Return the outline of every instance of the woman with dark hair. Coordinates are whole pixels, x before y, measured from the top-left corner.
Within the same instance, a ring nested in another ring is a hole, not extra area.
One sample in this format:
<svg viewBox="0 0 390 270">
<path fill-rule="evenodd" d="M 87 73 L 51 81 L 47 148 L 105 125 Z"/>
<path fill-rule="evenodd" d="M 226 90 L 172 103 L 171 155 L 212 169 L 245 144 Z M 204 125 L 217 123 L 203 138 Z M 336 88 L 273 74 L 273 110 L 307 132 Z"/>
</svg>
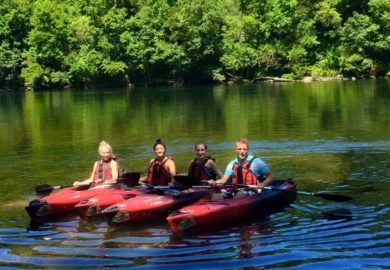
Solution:
<svg viewBox="0 0 390 270">
<path fill-rule="evenodd" d="M 153 148 L 156 157 L 150 160 L 148 172 L 147 176 L 140 177 L 140 182 L 146 182 L 150 185 L 156 186 L 157 185 L 166 185 L 171 184 L 172 186 L 174 182 L 173 178 L 176 174 L 176 166 L 172 158 L 166 155 L 166 145 L 159 138 L 153 146 Z"/>
<path fill-rule="evenodd" d="M 188 176 L 201 180 L 220 179 L 223 175 L 223 174 L 212 157 L 207 155 L 207 146 L 205 142 L 200 142 L 195 145 L 195 150 L 197 157 L 193 159 L 189 167 Z"/>
</svg>

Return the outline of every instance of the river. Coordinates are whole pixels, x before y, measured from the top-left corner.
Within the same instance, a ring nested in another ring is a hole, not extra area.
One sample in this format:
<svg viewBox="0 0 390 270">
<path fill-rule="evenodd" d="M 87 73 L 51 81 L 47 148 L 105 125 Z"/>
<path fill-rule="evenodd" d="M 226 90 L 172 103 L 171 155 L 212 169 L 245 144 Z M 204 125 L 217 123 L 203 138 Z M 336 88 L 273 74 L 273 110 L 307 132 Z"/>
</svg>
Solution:
<svg viewBox="0 0 390 270">
<path fill-rule="evenodd" d="M 269 83 L 207 86 L 85 90 L 75 89 L 46 92 L 0 92 L 0 199 L 0 269 L 48 268 L 53 269 L 93 269 L 97 268 L 134 269 L 390 269 L 390 207 L 390 80 L 377 80 L 338 81 L 305 83 Z M 100 140 L 107 140 L 119 157 L 121 166 L 128 171 L 146 172 L 148 162 L 153 156 L 152 146 L 157 138 L 161 138 L 167 145 L 168 154 L 174 158 L 179 172 L 186 172 L 190 161 L 194 156 L 194 144 L 199 141 L 207 141 L 209 152 L 223 169 L 234 156 L 234 141 L 242 136 L 250 140 L 250 153 L 263 158 L 279 179 L 293 178 L 297 181 L 299 190 L 313 192 L 324 191 L 352 196 L 354 200 L 347 202 L 333 202 L 310 196 L 299 195 L 293 203 L 283 211 L 201 231 L 174 234 L 165 220 L 113 228 L 100 219 L 89 223 L 73 216 L 32 227 L 23 207 L 35 198 L 34 187 L 43 183 L 55 185 L 67 184 L 89 177 L 93 163 L 98 158 L 97 149 Z M 347 213 L 350 218 L 328 218 L 323 212 Z"/>
</svg>

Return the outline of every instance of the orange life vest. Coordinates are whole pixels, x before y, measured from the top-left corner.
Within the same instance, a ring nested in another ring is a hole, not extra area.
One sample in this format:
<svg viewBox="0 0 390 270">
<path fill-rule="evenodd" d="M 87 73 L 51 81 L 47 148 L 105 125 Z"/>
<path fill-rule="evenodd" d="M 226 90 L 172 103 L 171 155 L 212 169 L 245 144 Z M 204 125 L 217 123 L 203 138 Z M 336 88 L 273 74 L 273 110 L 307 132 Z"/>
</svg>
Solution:
<svg viewBox="0 0 390 270">
<path fill-rule="evenodd" d="M 167 184 L 171 182 L 171 177 L 168 166 L 166 164 L 167 161 L 173 159 L 170 157 L 165 158 L 162 162 L 157 161 L 156 157 L 150 164 L 148 172 L 148 184 L 155 186 L 158 185 L 169 185 Z"/>
<path fill-rule="evenodd" d="M 259 179 L 250 169 L 251 165 L 253 161 L 256 157 L 253 157 L 250 161 L 246 160 L 243 164 L 239 164 L 238 161 L 234 162 L 233 167 L 232 166 L 233 173 L 231 177 L 232 184 L 256 185 L 257 185 L 258 179 Z"/>
<path fill-rule="evenodd" d="M 209 156 L 208 157 L 202 158 L 200 159 L 196 158 L 191 162 L 188 173 L 188 176 L 196 178 L 200 180 L 205 180 L 216 179 L 216 174 L 211 170 L 209 168 L 205 166 L 209 159 L 215 160 Z"/>
<path fill-rule="evenodd" d="M 96 180 L 100 179 L 103 180 L 110 180 L 113 178 L 112 173 L 112 169 L 110 165 L 112 161 L 117 162 L 118 164 L 118 171 L 119 169 L 119 163 L 116 156 L 111 157 L 108 162 L 104 162 L 103 160 L 96 161 L 98 162 L 95 172 L 93 180 L 94 183 L 97 184 Z"/>
</svg>

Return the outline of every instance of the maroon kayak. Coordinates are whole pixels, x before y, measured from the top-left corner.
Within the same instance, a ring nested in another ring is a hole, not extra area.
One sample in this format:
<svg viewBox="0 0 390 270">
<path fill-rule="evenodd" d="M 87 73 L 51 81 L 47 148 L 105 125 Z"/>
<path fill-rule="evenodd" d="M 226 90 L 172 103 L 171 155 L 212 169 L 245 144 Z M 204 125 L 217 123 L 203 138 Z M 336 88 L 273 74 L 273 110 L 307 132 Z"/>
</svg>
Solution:
<svg viewBox="0 0 390 270">
<path fill-rule="evenodd" d="M 67 187 L 60 190 L 59 192 L 45 196 L 39 199 L 31 201 L 25 208 L 31 219 L 53 218 L 69 213 L 76 211 L 75 205 L 77 205 L 80 201 L 85 200 L 97 195 L 105 190 L 112 188 L 112 185 L 100 185 L 84 190 L 80 190 L 76 187 Z"/>
<path fill-rule="evenodd" d="M 141 194 L 117 204 L 111 206 L 102 211 L 103 214 L 108 224 L 112 225 L 127 224 L 143 221 L 148 221 L 156 219 L 166 218 L 171 212 L 191 203 L 198 201 L 201 198 L 209 194 L 209 190 L 207 188 L 201 189 L 191 189 L 193 188 L 181 192 L 174 189 L 170 189 L 164 190 L 163 194 L 160 195 L 156 194 Z"/>
<path fill-rule="evenodd" d="M 102 215 L 101 214 L 102 210 L 112 205 L 122 202 L 138 195 L 143 194 L 155 193 L 155 190 L 152 188 L 144 186 L 138 186 L 140 187 L 124 188 L 118 187 L 102 191 L 102 192 L 97 195 L 90 198 L 82 201 L 75 206 L 81 218 L 86 219 Z"/>
<path fill-rule="evenodd" d="M 66 214 L 77 214 L 75 206 L 81 202 L 105 192 L 106 191 L 114 189 L 127 189 L 132 186 L 137 186 L 140 176 L 140 172 L 128 172 L 121 175 L 121 177 L 117 179 L 118 184 L 108 184 L 91 186 L 90 184 L 76 187 L 71 186 L 66 187 L 62 186 L 54 187 L 47 184 L 40 185 L 35 188 L 36 194 L 43 197 L 32 201 L 25 207 L 25 209 L 33 221 L 42 221 L 50 218 L 51 219 L 60 217 Z M 55 188 L 60 188 L 60 191 L 56 193 L 50 194 Z"/>
<path fill-rule="evenodd" d="M 295 181 L 290 180 L 286 181 L 275 181 L 269 189 L 264 189 L 260 192 L 255 194 L 242 196 L 238 198 L 224 199 L 216 201 L 212 201 L 211 198 L 204 199 L 185 207 L 170 214 L 167 218 L 169 224 L 174 232 L 178 232 L 186 230 L 190 228 L 203 228 L 212 225 L 239 221 L 247 219 L 254 215 L 265 214 L 280 206 L 285 205 L 295 199 L 296 195 L 294 191 L 297 185 Z"/>
</svg>

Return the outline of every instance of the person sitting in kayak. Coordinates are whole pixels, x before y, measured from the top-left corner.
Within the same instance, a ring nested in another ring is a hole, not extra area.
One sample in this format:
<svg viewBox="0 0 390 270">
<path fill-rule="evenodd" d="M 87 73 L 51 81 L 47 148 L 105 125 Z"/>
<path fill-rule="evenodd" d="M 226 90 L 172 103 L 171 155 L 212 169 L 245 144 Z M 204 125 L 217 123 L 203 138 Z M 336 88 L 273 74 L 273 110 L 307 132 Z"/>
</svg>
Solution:
<svg viewBox="0 0 390 270">
<path fill-rule="evenodd" d="M 95 162 L 93 168 L 91 175 L 89 178 L 83 181 L 75 181 L 72 186 L 77 186 L 91 184 L 91 183 L 96 184 L 113 184 L 117 182 L 116 180 L 119 174 L 119 165 L 115 155 L 113 155 L 111 146 L 105 141 L 101 141 L 99 146 L 98 151 L 100 158 L 100 160 Z"/>
<path fill-rule="evenodd" d="M 166 144 L 162 143 L 161 139 L 157 139 L 153 147 L 156 157 L 151 160 L 149 164 L 148 174 L 140 178 L 139 182 L 145 182 L 150 185 L 157 186 L 173 185 L 174 181 L 173 176 L 177 175 L 176 174 L 176 166 L 172 158 L 166 155 Z"/>
<path fill-rule="evenodd" d="M 207 151 L 207 147 L 206 143 L 200 142 L 195 145 L 195 149 L 197 157 L 193 159 L 190 165 L 188 172 L 188 177 L 193 177 L 197 179 L 202 180 L 218 179 L 224 177 L 221 171 L 218 167 L 214 159 L 210 156 L 206 156 Z"/>
<path fill-rule="evenodd" d="M 248 140 L 244 139 L 240 139 L 235 142 L 235 149 L 237 156 L 234 160 L 230 161 L 225 170 L 223 177 L 217 180 L 210 180 L 209 183 L 212 186 L 223 185 L 228 182 L 234 185 L 256 185 L 259 190 L 274 181 L 275 177 L 273 173 L 269 168 L 264 161 L 257 157 L 248 154 L 249 148 L 249 144 Z"/>
</svg>

